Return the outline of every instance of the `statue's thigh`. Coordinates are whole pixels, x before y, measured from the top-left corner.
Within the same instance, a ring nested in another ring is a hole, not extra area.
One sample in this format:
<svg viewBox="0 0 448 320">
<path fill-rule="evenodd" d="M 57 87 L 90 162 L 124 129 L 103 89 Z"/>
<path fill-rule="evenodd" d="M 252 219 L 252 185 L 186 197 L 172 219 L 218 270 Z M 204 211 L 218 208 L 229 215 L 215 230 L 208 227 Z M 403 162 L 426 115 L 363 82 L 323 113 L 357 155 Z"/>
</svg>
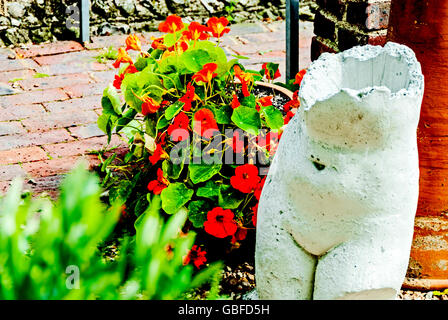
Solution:
<svg viewBox="0 0 448 320">
<path fill-rule="evenodd" d="M 399 239 L 382 239 L 366 233 L 365 237 L 347 242 L 338 246 L 319 258 L 316 269 L 313 299 L 319 300 L 324 299 L 366 299 L 370 300 L 377 299 L 395 299 L 404 279 L 408 263 L 410 246 L 407 240 Z"/>
<path fill-rule="evenodd" d="M 261 232 L 257 231 L 257 242 L 255 259 L 256 265 L 256 271 L 257 291 L 259 299 L 268 299 L 272 300 L 276 299 L 289 300 L 295 299 L 302 300 L 308 300 L 312 298 L 314 273 L 317 260 L 298 245 L 291 236 L 282 228 L 271 226 Z M 275 232 L 275 239 L 271 236 Z"/>
</svg>

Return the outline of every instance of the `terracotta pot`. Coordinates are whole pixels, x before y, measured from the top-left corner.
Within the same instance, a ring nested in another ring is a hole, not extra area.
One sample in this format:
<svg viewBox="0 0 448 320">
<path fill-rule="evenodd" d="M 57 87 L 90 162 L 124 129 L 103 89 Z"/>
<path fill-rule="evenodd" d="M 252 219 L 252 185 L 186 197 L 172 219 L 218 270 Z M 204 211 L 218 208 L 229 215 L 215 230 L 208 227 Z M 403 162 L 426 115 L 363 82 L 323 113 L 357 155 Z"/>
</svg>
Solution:
<svg viewBox="0 0 448 320">
<path fill-rule="evenodd" d="M 408 273 L 408 278 L 427 279 L 423 281 L 409 280 L 403 286 L 429 289 L 434 288 L 448 287 L 448 152 L 448 0 L 392 0 L 388 40 L 404 44 L 412 48 L 415 52 L 422 66 L 422 70 L 425 77 L 425 92 L 418 131 L 418 141 L 420 168 L 420 189 L 419 200 L 415 225 L 415 232 Z"/>
<path fill-rule="evenodd" d="M 265 82 L 256 82 L 254 83 L 258 86 L 264 87 L 271 88 L 276 91 L 278 91 L 289 97 L 291 99 L 293 99 L 293 92 L 285 88 L 278 85 L 273 84 Z"/>
</svg>

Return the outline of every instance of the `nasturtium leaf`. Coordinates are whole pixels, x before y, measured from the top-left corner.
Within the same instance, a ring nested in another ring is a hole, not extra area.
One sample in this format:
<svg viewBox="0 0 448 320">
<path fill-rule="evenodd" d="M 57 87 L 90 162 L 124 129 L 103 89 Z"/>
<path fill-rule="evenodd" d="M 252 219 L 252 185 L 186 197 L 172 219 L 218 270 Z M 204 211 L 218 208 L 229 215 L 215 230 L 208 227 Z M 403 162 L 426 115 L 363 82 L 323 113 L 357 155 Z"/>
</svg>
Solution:
<svg viewBox="0 0 448 320">
<path fill-rule="evenodd" d="M 159 120 L 157 124 L 157 129 L 162 129 L 166 127 L 170 122 L 171 121 L 167 120 L 165 116 L 162 116 Z"/>
<path fill-rule="evenodd" d="M 129 122 L 128 125 L 124 127 L 121 131 L 128 139 L 131 139 L 136 133 L 141 131 L 142 127 L 141 123 L 136 120 L 133 120 Z M 140 131 L 136 129 L 140 127 Z"/>
<path fill-rule="evenodd" d="M 158 60 L 162 55 L 164 51 L 160 49 L 156 49 L 152 50 L 150 54 L 153 59 Z"/>
<path fill-rule="evenodd" d="M 241 105 L 252 108 L 255 108 L 256 106 L 256 99 L 254 95 L 252 94 L 247 97 L 243 97 L 240 101 Z"/>
<path fill-rule="evenodd" d="M 137 97 L 141 95 L 141 91 L 142 91 L 137 82 L 138 75 L 139 74 L 136 73 L 132 74 L 127 74 L 122 83 L 122 92 L 124 92 L 124 96 L 126 103 L 136 111 L 141 113 L 141 109 L 142 101 Z"/>
<path fill-rule="evenodd" d="M 202 49 L 208 52 L 212 60 L 213 61 L 209 61 L 212 62 L 216 63 L 218 67 L 216 71 L 219 77 L 226 73 L 228 71 L 228 67 L 227 58 L 226 54 L 222 48 L 218 46 L 217 47 L 215 43 L 208 41 L 201 41 L 196 43 L 195 49 Z"/>
<path fill-rule="evenodd" d="M 164 82 L 163 82 L 166 89 L 170 89 L 174 88 L 181 89 L 182 87 L 182 86 L 179 75 L 178 73 L 171 73 L 164 77 Z"/>
<path fill-rule="evenodd" d="M 178 33 L 169 33 L 164 36 L 164 42 L 163 42 L 166 47 L 171 47 L 176 43 L 179 38 Z"/>
<path fill-rule="evenodd" d="M 156 137 L 156 119 L 155 119 L 152 117 L 146 117 L 145 122 L 145 133 L 155 139 Z"/>
<path fill-rule="evenodd" d="M 190 49 L 185 52 L 181 55 L 180 59 L 184 64 L 187 69 L 191 72 L 196 72 L 200 71 L 205 64 L 215 61 L 213 59 L 207 50 L 201 49 Z"/>
<path fill-rule="evenodd" d="M 231 119 L 238 127 L 247 132 L 254 135 L 258 135 L 259 129 L 261 128 L 261 124 L 260 115 L 256 109 L 248 107 L 242 106 L 237 107 L 239 108 L 234 109 Z"/>
<path fill-rule="evenodd" d="M 154 100 L 160 101 L 162 96 L 165 92 L 163 85 L 159 77 L 151 70 L 153 68 L 145 68 L 142 72 L 138 73 L 139 75 L 137 79 L 137 84 L 139 88 L 141 88 L 148 93 L 152 97 L 156 99 Z"/>
<path fill-rule="evenodd" d="M 218 124 L 230 124 L 231 122 L 231 118 L 233 109 L 228 105 L 214 105 L 212 106 L 215 117 L 215 118 Z"/>
<path fill-rule="evenodd" d="M 179 70 L 183 69 L 183 62 L 179 59 L 177 55 L 172 55 L 162 59 L 159 63 L 159 69 L 158 69 L 160 73 L 167 74 L 171 73 L 176 72 Z"/>
<path fill-rule="evenodd" d="M 183 103 L 179 101 L 176 101 L 168 107 L 165 111 L 165 117 L 167 120 L 171 120 L 172 119 L 181 111 L 183 107 Z"/>
<path fill-rule="evenodd" d="M 199 183 L 204 182 L 210 179 L 221 170 L 222 166 L 222 164 L 198 164 L 190 163 L 188 167 L 191 181 L 195 184 Z"/>
<path fill-rule="evenodd" d="M 205 185 L 205 186 L 197 188 L 196 195 L 200 197 L 211 198 L 213 198 L 219 196 L 219 192 L 220 186 L 214 182 L 212 181 L 207 181 Z"/>
<path fill-rule="evenodd" d="M 108 137 L 108 143 L 110 142 L 113 129 L 115 125 L 115 122 L 117 118 L 115 116 L 106 114 L 103 114 L 98 118 L 97 123 L 99 129 L 103 131 Z"/>
<path fill-rule="evenodd" d="M 171 214 L 175 214 L 190 200 L 193 195 L 194 191 L 188 188 L 182 183 L 171 183 L 168 187 L 163 190 L 161 194 L 162 204 L 162 208 L 166 213 Z"/>
<path fill-rule="evenodd" d="M 178 179 L 184 167 L 184 163 L 178 164 L 174 164 L 169 160 L 164 160 L 162 164 L 162 169 L 165 174 L 170 178 L 175 180 Z"/>
<path fill-rule="evenodd" d="M 218 199 L 218 205 L 224 209 L 235 209 L 241 204 L 244 199 L 240 197 L 238 193 L 229 185 L 221 185 L 220 187 Z"/>
<path fill-rule="evenodd" d="M 272 129 L 275 130 L 280 129 L 284 124 L 283 116 L 281 111 L 274 107 L 275 106 L 269 105 L 271 106 L 264 107 L 261 111 L 262 115 L 264 116 L 268 126 Z"/>
<path fill-rule="evenodd" d="M 136 68 L 138 71 L 142 71 L 144 69 L 149 65 L 156 63 L 156 61 L 151 57 L 147 58 L 139 57 L 134 64 Z"/>
<path fill-rule="evenodd" d="M 136 110 L 132 108 L 127 108 L 129 109 L 125 111 L 121 118 L 118 119 L 116 127 L 116 131 L 117 133 L 119 132 L 127 125 L 133 120 L 137 113 L 137 111 Z"/>
<path fill-rule="evenodd" d="M 191 201 L 188 206 L 188 217 L 189 219 L 192 223 L 194 227 L 199 228 L 203 227 L 204 222 L 207 220 L 207 213 L 211 210 L 211 206 L 207 201 L 203 200 L 199 200 L 195 201 Z"/>
<path fill-rule="evenodd" d="M 114 113 L 119 116 L 122 112 L 121 106 L 122 104 L 119 96 L 116 89 L 111 85 L 113 84 L 110 84 L 104 89 L 103 94 L 102 100 L 103 112 L 106 113 Z"/>
<path fill-rule="evenodd" d="M 172 34 L 166 34 L 163 39 L 164 44 L 168 47 L 169 47 L 173 46 L 176 42 L 176 37 L 174 33 L 170 33 Z"/>
</svg>

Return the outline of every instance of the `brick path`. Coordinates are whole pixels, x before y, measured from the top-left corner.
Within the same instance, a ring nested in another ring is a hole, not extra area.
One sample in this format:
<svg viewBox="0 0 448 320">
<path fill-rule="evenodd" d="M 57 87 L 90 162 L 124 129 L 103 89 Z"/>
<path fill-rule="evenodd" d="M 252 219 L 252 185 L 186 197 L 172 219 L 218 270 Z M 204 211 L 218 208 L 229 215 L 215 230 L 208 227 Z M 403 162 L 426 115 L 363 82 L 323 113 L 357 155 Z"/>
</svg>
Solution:
<svg viewBox="0 0 448 320">
<path fill-rule="evenodd" d="M 90 150 L 100 150 L 106 146 L 106 138 L 96 125 L 97 118 L 101 113 L 101 96 L 104 89 L 113 79 L 116 71 L 112 66 L 112 61 L 102 64 L 94 59 L 104 47 L 112 46 L 117 47 L 124 45 L 126 34 L 104 37 L 97 37 L 84 47 L 78 43 L 70 41 L 62 41 L 50 44 L 38 45 L 12 49 L 0 48 L 0 192 L 4 192 L 13 178 L 17 176 L 24 177 L 27 188 L 37 192 L 45 191 L 54 196 L 63 174 L 70 170 L 79 159 L 87 159 L 91 165 L 98 163 L 97 155 L 89 154 Z M 281 73 L 285 74 L 285 25 L 283 21 L 267 24 L 246 24 L 234 25 L 231 32 L 224 40 L 225 50 L 229 55 L 234 54 L 245 55 L 251 59 L 241 61 L 253 70 L 259 70 L 263 62 L 275 62 L 280 64 Z M 309 64 L 309 49 L 313 26 L 305 22 L 301 27 L 300 43 L 301 57 L 300 62 L 302 68 Z M 151 36 L 157 36 L 159 33 L 144 33 L 139 36 L 144 44 L 149 44 Z M 112 138 L 111 146 L 124 146 L 125 142 L 117 135 Z M 36 77 L 39 73 L 49 75 L 48 77 Z"/>
</svg>

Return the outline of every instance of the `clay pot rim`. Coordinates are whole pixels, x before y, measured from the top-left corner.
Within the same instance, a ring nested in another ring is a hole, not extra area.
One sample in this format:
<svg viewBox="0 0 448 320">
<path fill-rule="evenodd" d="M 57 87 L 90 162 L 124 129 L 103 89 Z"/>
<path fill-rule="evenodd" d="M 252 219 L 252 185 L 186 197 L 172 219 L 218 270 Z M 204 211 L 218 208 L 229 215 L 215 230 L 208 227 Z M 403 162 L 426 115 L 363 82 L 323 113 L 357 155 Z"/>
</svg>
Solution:
<svg viewBox="0 0 448 320">
<path fill-rule="evenodd" d="M 271 88 L 284 94 L 290 98 L 292 101 L 293 97 L 293 92 L 288 89 L 281 86 L 270 83 L 258 81 L 257 82 L 256 80 L 255 85 L 263 87 Z"/>
<path fill-rule="evenodd" d="M 293 95 L 294 93 L 288 89 L 278 85 L 270 83 L 260 81 L 256 81 L 255 84 L 257 86 L 268 88 L 278 91 L 284 94 L 289 98 L 292 100 L 293 99 Z M 235 83 L 240 84 L 242 83 L 237 79 L 236 78 Z"/>
<path fill-rule="evenodd" d="M 403 289 L 420 290 L 426 291 L 439 290 L 448 288 L 448 279 L 426 279 L 414 278 L 410 278 L 406 277 L 404 282 L 402 286 Z"/>
</svg>

